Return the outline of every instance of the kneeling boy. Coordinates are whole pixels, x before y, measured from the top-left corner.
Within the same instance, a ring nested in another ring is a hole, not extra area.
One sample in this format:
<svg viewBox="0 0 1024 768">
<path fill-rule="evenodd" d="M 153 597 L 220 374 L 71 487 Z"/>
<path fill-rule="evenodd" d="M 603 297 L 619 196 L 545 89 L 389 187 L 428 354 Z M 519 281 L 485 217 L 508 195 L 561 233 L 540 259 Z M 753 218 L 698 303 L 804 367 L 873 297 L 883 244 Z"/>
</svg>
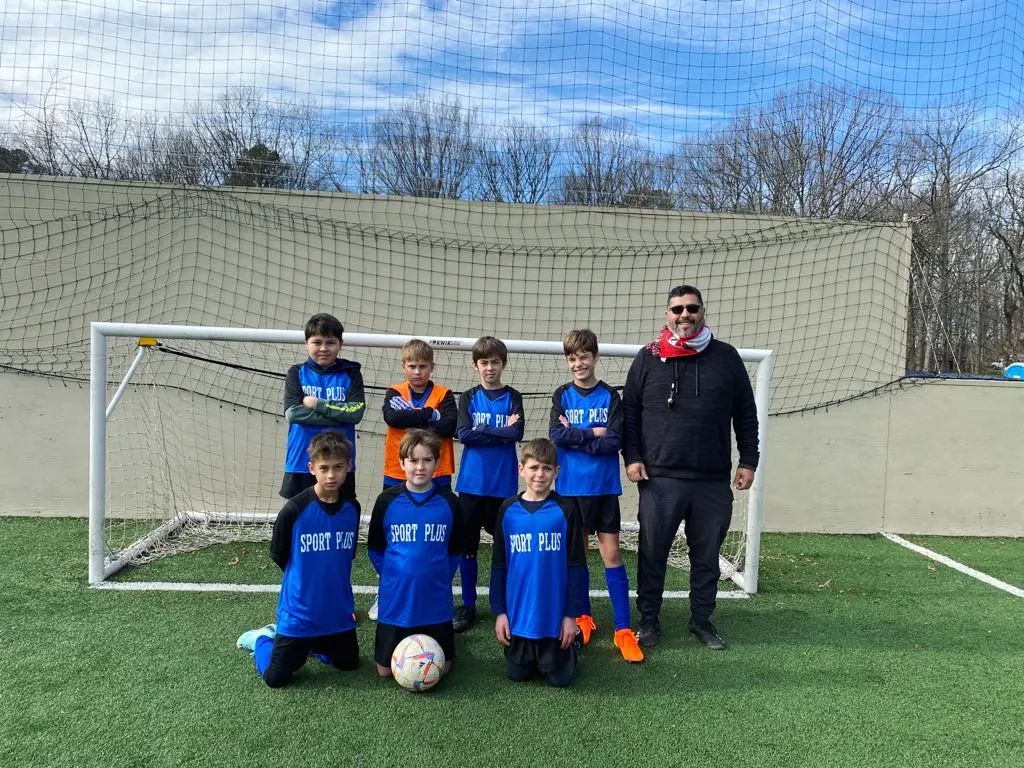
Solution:
<svg viewBox="0 0 1024 768">
<path fill-rule="evenodd" d="M 431 636 L 441 645 L 446 657 L 445 673 L 449 670 L 455 657 L 452 580 L 462 555 L 462 536 L 458 501 L 449 488 L 435 483 L 432 478 L 441 454 L 441 438 L 425 429 L 409 429 L 399 444 L 400 464 L 406 476 L 406 483 L 386 489 L 377 499 L 371 516 L 367 542 L 368 554 L 380 577 L 374 658 L 381 677 L 391 676 L 390 663 L 395 647 L 407 636 L 420 633 Z"/>
<path fill-rule="evenodd" d="M 358 664 L 358 648 L 355 628 L 351 568 L 356 546 L 360 513 L 357 502 L 344 498 L 342 492 L 351 464 L 351 446 L 341 433 L 327 431 L 316 435 L 309 444 L 309 471 L 315 476 L 315 484 L 289 500 L 276 519 L 270 545 L 270 557 L 284 570 L 275 625 L 248 631 L 238 639 L 237 646 L 252 651 L 257 670 L 271 688 L 285 686 L 312 652 L 324 663 L 342 670 L 353 670 Z"/>
<path fill-rule="evenodd" d="M 586 577 L 583 533 L 579 510 L 575 503 L 551 491 L 558 469 L 556 445 L 546 437 L 528 442 L 523 449 L 518 471 L 525 481 L 526 491 L 503 504 L 496 520 L 490 586 L 490 607 L 496 617 L 495 632 L 498 640 L 505 648 L 507 676 L 513 680 L 525 680 L 540 671 L 554 687 L 568 687 L 574 674 L 578 649 L 576 616 L 582 612 Z"/>
</svg>

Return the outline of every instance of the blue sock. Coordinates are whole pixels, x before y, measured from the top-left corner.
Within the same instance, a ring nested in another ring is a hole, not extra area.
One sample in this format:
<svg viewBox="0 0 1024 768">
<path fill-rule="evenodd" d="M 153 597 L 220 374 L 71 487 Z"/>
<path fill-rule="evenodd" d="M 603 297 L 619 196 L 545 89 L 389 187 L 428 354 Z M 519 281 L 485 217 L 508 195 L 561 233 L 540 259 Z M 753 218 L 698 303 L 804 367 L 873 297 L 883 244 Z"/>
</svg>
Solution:
<svg viewBox="0 0 1024 768">
<path fill-rule="evenodd" d="M 613 568 L 605 568 L 605 577 L 612 604 L 616 631 L 630 626 L 629 588 L 628 577 L 625 566 L 621 565 Z"/>
<path fill-rule="evenodd" d="M 590 576 L 589 567 L 585 565 L 586 581 L 586 587 L 584 601 L 584 606 L 583 615 L 587 615 L 592 616 L 592 607 L 589 593 L 590 585 Z"/>
<path fill-rule="evenodd" d="M 271 659 L 274 641 L 273 639 L 265 636 L 260 636 L 256 641 L 253 654 L 257 670 L 262 678 L 269 667 Z"/>
<path fill-rule="evenodd" d="M 476 608 L 477 598 L 478 565 L 476 557 L 462 557 L 459 570 L 461 578 L 463 602 L 466 606 Z"/>
</svg>

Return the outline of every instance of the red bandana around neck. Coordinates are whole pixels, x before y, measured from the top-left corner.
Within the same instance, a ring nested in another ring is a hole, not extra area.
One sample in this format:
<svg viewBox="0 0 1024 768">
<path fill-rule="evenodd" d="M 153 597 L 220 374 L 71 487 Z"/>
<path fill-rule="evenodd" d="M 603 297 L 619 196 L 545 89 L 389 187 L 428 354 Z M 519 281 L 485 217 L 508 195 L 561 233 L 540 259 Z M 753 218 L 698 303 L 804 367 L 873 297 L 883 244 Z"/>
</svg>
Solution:
<svg viewBox="0 0 1024 768">
<path fill-rule="evenodd" d="M 665 359 L 697 355 L 707 347 L 713 336 L 707 325 L 702 325 L 699 331 L 685 337 L 679 337 L 672 333 L 667 326 L 663 330 L 657 344 L 659 357 Z"/>
</svg>

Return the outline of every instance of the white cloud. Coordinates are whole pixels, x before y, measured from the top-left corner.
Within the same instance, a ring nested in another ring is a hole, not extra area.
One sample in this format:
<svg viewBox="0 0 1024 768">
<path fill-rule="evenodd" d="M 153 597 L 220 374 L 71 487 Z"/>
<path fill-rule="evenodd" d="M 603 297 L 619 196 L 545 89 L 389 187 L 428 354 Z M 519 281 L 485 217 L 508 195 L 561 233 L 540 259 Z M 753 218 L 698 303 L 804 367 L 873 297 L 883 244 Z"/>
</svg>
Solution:
<svg viewBox="0 0 1024 768">
<path fill-rule="evenodd" d="M 228 88 L 252 85 L 289 98 L 310 98 L 328 108 L 358 112 L 382 110 L 415 94 L 458 96 L 478 108 L 485 123 L 513 117 L 562 126 L 597 111 L 652 123 L 718 115 L 723 110 L 686 91 L 684 73 L 670 76 L 679 89 L 653 101 L 639 95 L 653 65 L 671 66 L 666 49 L 679 43 L 723 53 L 776 44 L 803 24 L 816 6 L 807 1 L 747 0 L 727 4 L 673 0 L 605 0 L 456 0 L 435 11 L 419 0 L 387 0 L 334 30 L 313 19 L 331 6 L 321 0 L 179 0 L 161 3 L 138 0 L 6 0 L 0 11 L 0 122 L 15 120 L 40 108 L 46 98 L 54 104 L 77 98 L 113 100 L 134 113 L 180 113 L 193 102 L 211 100 Z M 608 60 L 556 60 L 545 70 L 552 33 L 569 27 L 608 34 L 622 40 L 622 76 L 615 103 L 594 96 Z M 864 23 L 840 6 L 830 5 L 829 22 L 838 25 Z M 577 89 L 564 92 L 572 80 Z"/>
</svg>

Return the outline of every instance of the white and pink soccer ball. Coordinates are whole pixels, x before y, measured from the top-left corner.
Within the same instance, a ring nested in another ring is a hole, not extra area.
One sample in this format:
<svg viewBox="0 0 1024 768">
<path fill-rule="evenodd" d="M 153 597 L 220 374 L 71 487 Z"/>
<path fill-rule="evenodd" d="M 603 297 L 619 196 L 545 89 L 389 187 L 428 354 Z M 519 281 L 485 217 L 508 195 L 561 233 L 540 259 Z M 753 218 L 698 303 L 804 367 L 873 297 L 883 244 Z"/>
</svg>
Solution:
<svg viewBox="0 0 1024 768">
<path fill-rule="evenodd" d="M 415 634 L 403 639 L 394 650 L 391 660 L 391 669 L 393 677 L 400 686 L 410 691 L 419 692 L 431 689 L 439 682 L 443 674 L 446 661 L 443 649 L 432 637 L 424 634 Z"/>
</svg>

